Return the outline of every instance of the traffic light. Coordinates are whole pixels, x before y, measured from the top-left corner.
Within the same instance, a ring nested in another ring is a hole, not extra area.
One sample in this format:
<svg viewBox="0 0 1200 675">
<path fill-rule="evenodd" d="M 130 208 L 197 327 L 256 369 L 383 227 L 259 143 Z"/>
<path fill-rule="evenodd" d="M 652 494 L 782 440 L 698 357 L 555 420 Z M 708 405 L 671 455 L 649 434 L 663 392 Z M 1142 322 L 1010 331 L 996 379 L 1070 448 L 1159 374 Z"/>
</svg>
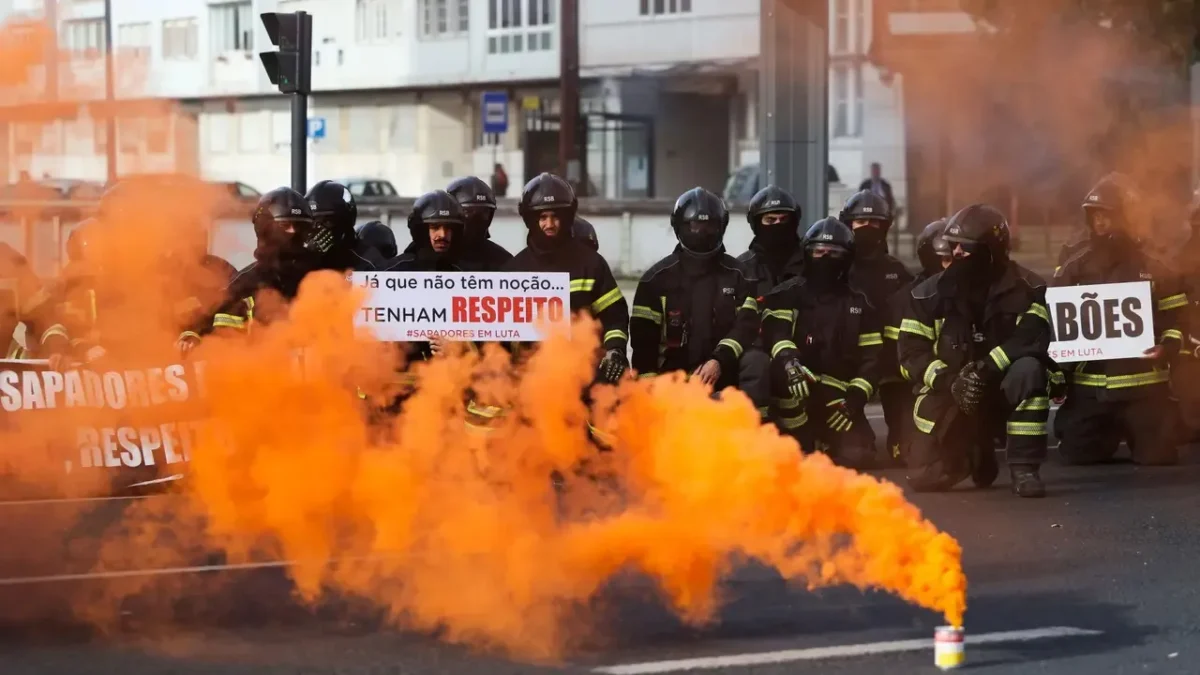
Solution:
<svg viewBox="0 0 1200 675">
<path fill-rule="evenodd" d="M 276 85 L 281 92 L 307 94 L 311 92 L 311 51 L 312 17 L 304 11 L 290 13 L 262 13 L 260 17 L 271 41 L 280 50 L 260 53 L 260 57 L 271 83 Z"/>
</svg>

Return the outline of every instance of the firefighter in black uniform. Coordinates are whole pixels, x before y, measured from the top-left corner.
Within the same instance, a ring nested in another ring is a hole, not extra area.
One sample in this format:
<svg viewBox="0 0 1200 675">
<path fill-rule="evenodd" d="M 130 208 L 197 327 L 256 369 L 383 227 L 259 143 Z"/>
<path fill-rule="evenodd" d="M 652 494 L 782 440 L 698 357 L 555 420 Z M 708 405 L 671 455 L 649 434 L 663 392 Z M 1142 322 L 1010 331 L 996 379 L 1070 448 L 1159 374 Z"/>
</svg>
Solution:
<svg viewBox="0 0 1200 675">
<path fill-rule="evenodd" d="M 445 190 L 454 197 L 461 206 L 466 220 L 466 224 L 457 247 L 460 264 L 464 270 L 490 272 L 499 271 L 514 255 L 490 239 L 490 227 L 497 208 L 497 204 L 494 192 L 486 182 L 475 176 L 468 176 L 454 181 Z"/>
<path fill-rule="evenodd" d="M 380 221 L 374 220 L 356 226 L 356 234 L 359 243 L 356 249 L 361 253 L 366 249 L 374 249 L 385 262 L 397 257 L 398 249 L 394 233 L 391 228 Z"/>
<path fill-rule="evenodd" d="M 949 267 L 953 257 L 953 250 L 943 236 L 947 220 L 943 218 L 935 221 L 926 226 L 916 240 L 917 256 L 922 268 L 919 274 L 892 296 L 885 308 L 886 319 L 884 329 L 885 351 L 890 355 L 898 354 L 899 329 L 912 290 L 922 282 Z M 900 432 L 899 447 L 891 448 L 893 459 L 907 461 L 906 443 L 912 432 L 911 402 L 902 418 L 896 421 Z M 902 379 L 911 393 L 913 384 L 911 374 L 897 364 Z M 893 433 L 893 422 L 888 422 L 889 434 Z"/>
<path fill-rule="evenodd" d="M 990 486 L 999 473 L 992 441 L 1004 424 L 1013 492 L 1023 497 L 1042 497 L 1046 493 L 1038 471 L 1046 456 L 1046 424 L 1049 414 L 1047 354 L 1051 333 L 1043 279 L 1010 260 L 1010 231 L 1004 215 L 990 206 L 975 204 L 963 209 L 950 218 L 943 236 L 953 247 L 955 259 L 947 269 L 914 287 L 900 327 L 898 346 L 901 366 L 922 385 L 912 411 L 916 429 L 909 441 L 909 484 L 917 491 L 946 491 L 970 475 L 977 486 Z"/>
<path fill-rule="evenodd" d="M 912 284 L 913 276 L 903 264 L 889 254 L 887 238 L 893 219 L 887 200 L 870 191 L 864 190 L 851 195 L 839 214 L 839 220 L 851 227 L 855 235 L 855 253 L 850 275 L 850 283 L 867 295 L 868 300 L 885 321 L 893 314 L 891 304 L 896 293 Z M 911 385 L 901 377 L 894 350 L 883 351 L 880 375 L 879 394 L 888 430 L 887 447 L 892 458 L 898 458 L 901 454 L 902 439 L 909 422 L 913 399 Z"/>
<path fill-rule="evenodd" d="M 631 364 L 640 377 L 683 370 L 716 390 L 738 385 L 739 359 L 758 336 L 759 316 L 754 284 L 735 259 L 726 254 L 722 241 L 729 219 L 729 212 L 719 196 L 698 187 L 685 193 L 677 200 L 671 215 L 671 224 L 679 243 L 672 253 L 652 266 L 640 280 L 635 293 L 630 322 Z"/>
<path fill-rule="evenodd" d="M 877 387 L 883 344 L 881 318 L 864 295 L 847 282 L 855 251 L 854 233 L 836 218 L 827 218 L 812 224 L 801 243 L 805 258 L 801 275 L 782 283 L 767 295 L 762 321 L 762 338 L 770 348 L 775 386 L 777 418 L 808 452 L 823 447 L 842 465 L 862 469 L 874 466 L 874 435 L 863 409 Z"/>
<path fill-rule="evenodd" d="M 65 327 L 60 322 L 54 299 L 53 286 L 45 283 L 36 275 L 24 256 L 6 243 L 0 242 L 0 340 L 5 348 L 4 359 L 48 358 L 69 351 L 69 344 Z M 19 324 L 25 324 L 24 345 L 16 339 L 15 332 Z"/>
<path fill-rule="evenodd" d="M 801 209 L 791 194 L 776 186 L 770 184 L 757 192 L 750 201 L 747 217 L 753 236 L 749 249 L 736 259 L 756 285 L 755 299 L 761 308 L 768 293 L 788 276 L 798 274 L 803 259 L 800 249 Z M 769 357 L 760 337 L 745 353 L 741 361 L 741 387 L 756 405 L 764 419 L 770 418 Z"/>
<path fill-rule="evenodd" d="M 265 324 L 286 316 L 287 305 L 294 299 L 304 278 L 308 273 L 324 269 L 344 271 L 376 271 L 375 266 L 346 249 L 330 246 L 330 232 L 315 223 L 309 202 L 304 196 L 289 188 L 282 187 L 268 192 L 261 197 L 252 216 L 257 242 L 254 254 L 255 261 L 238 273 L 227 289 L 226 302 L 213 317 L 211 330 L 229 331 L 250 335 L 255 324 Z"/>
<path fill-rule="evenodd" d="M 1153 323 L 1157 345 L 1146 352 L 1144 357 L 1063 364 L 1067 379 L 1067 398 L 1056 417 L 1055 432 L 1060 441 L 1059 452 L 1064 461 L 1073 465 L 1107 461 L 1114 455 L 1122 438 L 1128 443 L 1135 463 L 1156 465 L 1175 464 L 1178 459 L 1177 436 L 1178 428 L 1177 409 L 1170 401 L 1168 362 L 1177 357 L 1183 338 L 1179 320 L 1190 302 L 1178 279 L 1163 262 L 1151 257 L 1132 229 L 1139 214 L 1137 196 L 1124 177 L 1112 174 L 1102 179 L 1086 196 L 1083 206 L 1090 234 L 1089 241 L 1064 261 L 1054 276 L 1055 287 L 1130 282 L 1150 280 L 1154 305 Z"/>
<path fill-rule="evenodd" d="M 591 223 L 582 217 L 576 216 L 573 228 L 573 237 L 586 245 L 594 251 L 598 253 L 599 249 L 598 236 L 594 227 Z"/>
<path fill-rule="evenodd" d="M 367 245 L 360 241 L 355 230 L 358 213 L 356 202 L 347 187 L 334 181 L 324 180 L 315 184 L 306 195 L 313 218 L 313 228 L 305 247 L 320 254 L 319 268 L 327 269 L 368 270 L 381 267 L 387 260 L 375 247 Z"/>
</svg>

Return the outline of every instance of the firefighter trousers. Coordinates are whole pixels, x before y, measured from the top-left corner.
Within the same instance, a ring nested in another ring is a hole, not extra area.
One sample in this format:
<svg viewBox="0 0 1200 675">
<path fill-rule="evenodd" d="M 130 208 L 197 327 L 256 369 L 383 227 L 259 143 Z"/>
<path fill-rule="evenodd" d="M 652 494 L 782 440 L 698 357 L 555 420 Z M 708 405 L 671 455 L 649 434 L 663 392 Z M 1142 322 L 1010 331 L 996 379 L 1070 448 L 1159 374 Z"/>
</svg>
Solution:
<svg viewBox="0 0 1200 675">
<path fill-rule="evenodd" d="M 914 430 L 912 413 L 915 396 L 912 390 L 912 384 L 905 380 L 882 382 L 879 387 L 879 395 L 887 429 L 887 437 L 886 454 L 895 459 L 903 459 L 907 454 L 906 445 Z"/>
<path fill-rule="evenodd" d="M 1113 459 L 1122 440 L 1128 444 L 1134 463 L 1146 465 L 1169 465 L 1177 463 L 1179 455 L 1180 430 L 1179 409 L 1171 400 L 1168 386 L 1161 384 L 1145 385 L 1146 392 L 1127 400 L 1104 400 L 1103 390 L 1075 384 L 1069 386 L 1066 400 L 1057 412 L 1054 431 L 1059 441 L 1059 455 L 1064 464 L 1079 465 L 1102 463 Z"/>
<path fill-rule="evenodd" d="M 917 396 L 913 408 L 914 429 L 908 447 L 909 455 L 910 481 L 926 483 L 944 481 L 956 483 L 972 472 L 974 462 L 971 453 L 994 453 L 992 440 L 1003 428 L 1009 464 L 1041 465 L 1047 455 L 1047 423 L 1049 414 L 1048 377 L 1044 364 L 1036 358 L 1022 357 L 1013 362 L 999 381 L 992 385 L 980 410 L 972 416 L 963 415 L 949 392 L 927 392 Z"/>
<path fill-rule="evenodd" d="M 770 356 L 764 351 L 757 348 L 748 348 L 742 355 L 739 361 L 739 369 L 737 381 L 737 388 L 744 392 L 756 407 L 764 418 L 768 417 L 770 402 L 770 387 L 769 378 Z"/>
<path fill-rule="evenodd" d="M 858 411 L 851 420 L 852 427 L 838 432 L 831 428 L 828 421 L 832 411 L 829 403 L 845 396 L 843 391 L 827 384 L 818 383 L 812 387 L 809 397 L 802 402 L 792 398 L 772 400 L 772 412 L 778 426 L 798 442 L 804 452 L 823 451 L 830 455 L 833 460 L 840 465 L 859 470 L 873 468 L 875 464 L 875 435 L 864 412 Z"/>
</svg>

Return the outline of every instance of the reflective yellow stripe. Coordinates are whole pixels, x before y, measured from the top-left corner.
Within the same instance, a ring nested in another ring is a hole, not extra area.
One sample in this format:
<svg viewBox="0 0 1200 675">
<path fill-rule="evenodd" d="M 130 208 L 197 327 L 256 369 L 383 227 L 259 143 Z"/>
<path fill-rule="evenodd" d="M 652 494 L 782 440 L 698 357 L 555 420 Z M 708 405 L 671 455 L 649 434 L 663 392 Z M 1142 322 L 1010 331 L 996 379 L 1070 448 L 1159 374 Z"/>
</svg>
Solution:
<svg viewBox="0 0 1200 675">
<path fill-rule="evenodd" d="M 1127 375 L 1109 376 L 1102 374 L 1075 372 L 1071 374 L 1071 380 L 1075 385 L 1114 389 L 1118 389 L 1152 385 L 1168 382 L 1170 372 L 1162 370 Z"/>
<path fill-rule="evenodd" d="M 638 374 L 637 379 L 649 378 L 657 376 L 658 373 L 648 372 L 646 373 L 642 373 Z"/>
<path fill-rule="evenodd" d="M 749 310 L 753 311 L 757 313 L 759 308 L 758 307 L 758 303 L 754 297 L 747 297 L 739 309 L 742 310 Z"/>
<path fill-rule="evenodd" d="M 624 331 L 618 330 L 610 330 L 605 333 L 603 337 L 602 343 L 607 343 L 611 340 L 619 340 L 628 341 L 628 336 Z"/>
<path fill-rule="evenodd" d="M 599 314 L 623 298 L 620 288 L 614 288 L 592 303 L 591 309 L 594 314 Z"/>
<path fill-rule="evenodd" d="M 902 377 L 907 381 L 911 381 L 911 375 L 906 366 L 900 366 L 900 372 Z"/>
<path fill-rule="evenodd" d="M 1026 312 L 1027 314 L 1031 314 L 1041 318 L 1048 323 L 1051 323 L 1048 309 L 1045 305 L 1038 303 L 1033 303 Z"/>
<path fill-rule="evenodd" d="M 1180 308 L 1187 305 L 1189 301 L 1185 293 L 1180 293 L 1160 299 L 1157 304 L 1158 311 L 1167 311 Z"/>
<path fill-rule="evenodd" d="M 874 394 L 874 389 L 870 382 L 869 382 L 863 378 L 858 378 L 856 377 L 849 382 L 849 386 L 861 389 L 866 395 L 868 399 Z"/>
<path fill-rule="evenodd" d="M 50 339 L 54 337 L 60 337 L 65 339 L 69 337 L 65 327 L 60 324 L 54 324 L 45 330 L 42 334 L 39 341 L 43 345 Z"/>
<path fill-rule="evenodd" d="M 886 326 L 883 330 L 883 334 L 884 338 L 894 340 L 898 340 L 899 334 L 899 328 L 895 326 Z"/>
<path fill-rule="evenodd" d="M 999 370 L 1004 371 L 1012 364 L 1008 356 L 1002 347 L 997 346 L 989 352 L 989 357 Z"/>
<path fill-rule="evenodd" d="M 185 331 L 181 334 L 179 339 L 194 339 L 198 340 L 202 337 L 197 333 L 193 331 Z"/>
<path fill-rule="evenodd" d="M 850 385 L 846 382 L 828 375 L 823 374 L 818 376 L 819 382 L 845 392 L 848 387 Z"/>
<path fill-rule="evenodd" d="M 1174 339 L 1182 341 L 1183 335 L 1181 331 L 1176 329 L 1167 329 L 1162 332 L 1160 338 L 1160 342 L 1169 339 Z"/>
<path fill-rule="evenodd" d="M 504 416 L 504 409 L 500 407 L 476 403 L 475 401 L 468 401 L 466 413 L 479 417 L 491 419 Z"/>
<path fill-rule="evenodd" d="M 591 291 L 594 287 L 596 282 L 595 279 L 572 279 L 569 284 L 569 292 L 584 292 Z"/>
<path fill-rule="evenodd" d="M 903 319 L 899 328 L 899 331 L 924 337 L 932 341 L 936 339 L 934 328 L 911 319 Z"/>
<path fill-rule="evenodd" d="M 779 419 L 781 425 L 786 429 L 795 429 L 803 426 L 808 422 L 807 412 L 802 412 L 798 415 L 793 417 L 780 416 Z"/>
<path fill-rule="evenodd" d="M 764 318 L 772 318 L 784 320 L 790 323 L 794 321 L 795 317 L 795 310 L 774 310 L 768 309 L 763 314 Z"/>
<path fill-rule="evenodd" d="M 1047 432 L 1047 422 L 1019 422 L 1009 421 L 1006 425 L 1007 434 L 1011 436 L 1044 436 Z"/>
<path fill-rule="evenodd" d="M 1049 374 L 1049 381 L 1054 384 L 1062 384 L 1066 382 L 1066 377 L 1064 372 L 1058 371 L 1051 371 Z"/>
<path fill-rule="evenodd" d="M 939 359 L 935 359 L 929 363 L 923 375 L 922 382 L 928 387 L 933 388 L 935 379 L 939 372 L 948 367 L 949 365 Z"/>
<path fill-rule="evenodd" d="M 736 358 L 740 358 L 743 352 L 742 346 L 735 340 L 728 338 L 726 338 L 719 341 L 718 346 L 725 346 L 732 350 Z"/>
<path fill-rule="evenodd" d="M 878 332 L 873 332 L 869 333 L 863 333 L 858 336 L 858 346 L 862 347 L 865 346 L 874 346 L 883 344 L 883 336 Z"/>
<path fill-rule="evenodd" d="M 631 310 L 631 318 L 636 318 L 649 320 L 657 324 L 661 325 L 663 319 L 662 314 L 648 307 L 639 305 L 634 305 Z"/>
<path fill-rule="evenodd" d="M 246 325 L 246 320 L 240 317 L 227 314 L 219 313 L 214 316 L 213 323 L 213 327 L 218 328 L 223 327 L 244 330 Z"/>
<path fill-rule="evenodd" d="M 771 354 L 772 358 L 776 357 L 780 352 L 786 349 L 798 350 L 797 346 L 790 340 L 784 340 L 779 342 L 778 342 L 772 347 Z"/>
<path fill-rule="evenodd" d="M 1032 411 L 1049 410 L 1049 397 L 1031 397 L 1020 402 L 1015 409 L 1017 411 Z"/>
<path fill-rule="evenodd" d="M 917 429 L 923 433 L 929 434 L 933 433 L 935 423 L 931 420 L 925 419 L 919 416 L 918 411 L 922 402 L 927 396 L 927 394 L 921 394 L 916 399 L 914 403 L 913 412 L 912 416 Z"/>
</svg>

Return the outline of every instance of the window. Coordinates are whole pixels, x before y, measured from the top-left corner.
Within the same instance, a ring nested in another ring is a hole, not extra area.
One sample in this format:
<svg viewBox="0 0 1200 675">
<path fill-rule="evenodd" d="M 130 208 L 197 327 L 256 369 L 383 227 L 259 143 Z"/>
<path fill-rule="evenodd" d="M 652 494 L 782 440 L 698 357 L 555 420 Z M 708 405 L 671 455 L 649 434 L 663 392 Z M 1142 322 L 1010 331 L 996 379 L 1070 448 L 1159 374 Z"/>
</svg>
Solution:
<svg viewBox="0 0 1200 675">
<path fill-rule="evenodd" d="M 164 20 L 162 31 L 162 55 L 165 60 L 192 60 L 196 58 L 198 53 L 198 24 L 196 18 L 188 18 L 184 19 L 172 19 Z"/>
<path fill-rule="evenodd" d="M 469 29 L 469 0 L 419 0 L 419 7 L 422 37 L 434 37 L 465 32 Z"/>
<path fill-rule="evenodd" d="M 361 42 L 385 41 L 398 37 L 401 33 L 401 0 L 356 0 L 356 39 Z"/>
<path fill-rule="evenodd" d="M 250 52 L 253 48 L 253 32 L 256 19 L 252 12 L 252 2 L 245 1 L 210 5 L 210 25 L 213 54 L 218 56 L 230 52 Z"/>
<path fill-rule="evenodd" d="M 834 64 L 831 68 L 830 89 L 830 118 L 832 135 L 836 138 L 859 137 L 861 133 L 863 110 L 862 93 L 863 89 L 862 66 L 860 62 L 842 62 Z"/>
<path fill-rule="evenodd" d="M 640 0 L 640 4 L 639 11 L 642 16 L 655 16 L 679 14 L 691 12 L 691 0 Z"/>
<path fill-rule="evenodd" d="M 117 46 L 119 52 L 137 59 L 144 59 L 149 57 L 151 24 L 147 22 L 123 24 L 118 27 Z"/>
<path fill-rule="evenodd" d="M 103 18 L 92 19 L 70 20 L 63 22 L 63 41 L 66 49 L 77 54 L 81 54 L 93 58 L 98 56 L 105 50 L 105 27 Z"/>
<path fill-rule="evenodd" d="M 834 0 L 833 10 L 830 15 L 830 55 L 858 55 L 865 54 L 867 46 L 865 38 L 864 27 L 867 22 L 865 15 L 865 0 Z"/>
<path fill-rule="evenodd" d="M 551 40 L 554 17 L 553 8 L 557 0 L 489 0 L 488 53 L 500 54 L 551 50 Z"/>
</svg>

